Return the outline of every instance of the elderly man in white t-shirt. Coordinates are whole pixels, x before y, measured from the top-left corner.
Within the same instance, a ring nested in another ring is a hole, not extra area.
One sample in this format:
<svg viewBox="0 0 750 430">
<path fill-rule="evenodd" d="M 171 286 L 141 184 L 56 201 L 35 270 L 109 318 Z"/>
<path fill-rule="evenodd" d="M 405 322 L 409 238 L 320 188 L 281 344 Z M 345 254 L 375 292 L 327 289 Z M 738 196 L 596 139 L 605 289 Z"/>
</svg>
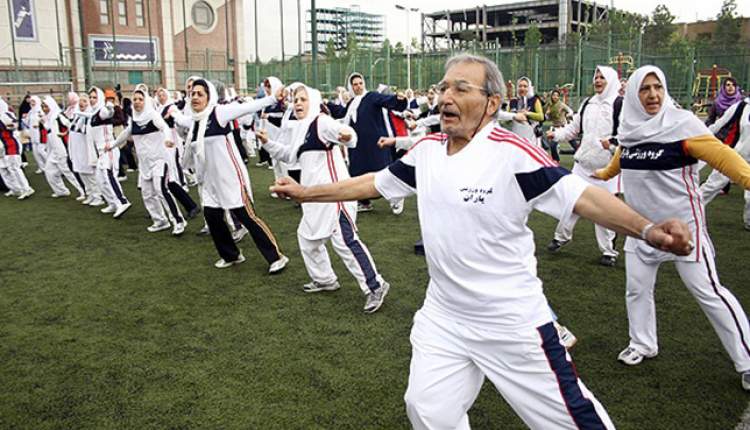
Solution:
<svg viewBox="0 0 750 430">
<path fill-rule="evenodd" d="M 553 318 L 536 271 L 533 235 L 526 222 L 533 208 L 564 220 L 577 214 L 619 232 L 644 239 L 658 248 L 684 254 L 690 252 L 689 231 L 684 223 L 672 219 L 655 226 L 612 195 L 561 168 L 540 149 L 496 125 L 495 118 L 502 101 L 503 79 L 495 64 L 482 57 L 460 55 L 447 61 L 445 75 L 438 87 L 442 134 L 427 136 L 398 161 L 378 172 L 323 186 L 303 187 L 286 177 L 271 189 L 300 201 L 346 201 L 364 198 L 402 198 L 416 193 L 430 279 L 423 307 L 416 313 L 411 334 L 412 354 L 409 380 L 405 400 L 410 423 L 417 429 L 469 429 L 468 412 L 487 376 L 530 429 L 590 429 L 615 428 L 603 407 L 581 382 L 553 324 Z"/>
</svg>

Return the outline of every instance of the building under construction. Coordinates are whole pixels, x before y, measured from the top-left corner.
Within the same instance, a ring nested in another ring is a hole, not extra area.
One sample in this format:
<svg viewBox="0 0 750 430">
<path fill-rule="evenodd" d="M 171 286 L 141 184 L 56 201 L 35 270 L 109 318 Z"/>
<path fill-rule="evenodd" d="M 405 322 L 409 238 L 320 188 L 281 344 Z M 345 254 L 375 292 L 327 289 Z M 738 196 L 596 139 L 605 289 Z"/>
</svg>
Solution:
<svg viewBox="0 0 750 430">
<path fill-rule="evenodd" d="M 318 45 L 318 52 L 323 53 L 329 41 L 333 41 L 335 48 L 341 50 L 346 48 L 348 38 L 353 35 L 360 48 L 371 49 L 379 49 L 384 41 L 385 25 L 385 16 L 361 12 L 358 8 L 316 8 L 316 14 Z M 311 52 L 312 45 L 311 10 L 307 10 L 307 39 L 305 43 L 306 52 Z"/>
<path fill-rule="evenodd" d="M 523 42 L 525 33 L 534 22 L 542 34 L 542 44 L 557 40 L 563 43 L 571 32 L 579 32 L 597 21 L 607 19 L 608 7 L 586 0 L 534 0 L 491 6 L 478 6 L 474 8 L 442 11 L 422 15 L 422 38 L 423 50 L 428 51 L 465 48 L 477 43 L 484 48 L 509 47 Z"/>
</svg>

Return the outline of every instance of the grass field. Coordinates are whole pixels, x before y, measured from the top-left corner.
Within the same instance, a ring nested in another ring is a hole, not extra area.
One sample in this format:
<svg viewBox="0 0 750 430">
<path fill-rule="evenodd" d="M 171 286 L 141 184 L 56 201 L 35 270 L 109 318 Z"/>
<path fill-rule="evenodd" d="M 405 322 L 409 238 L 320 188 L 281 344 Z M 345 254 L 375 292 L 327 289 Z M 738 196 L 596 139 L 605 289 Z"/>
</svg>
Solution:
<svg viewBox="0 0 750 430">
<path fill-rule="evenodd" d="M 134 206 L 119 222 L 71 199 L 55 200 L 41 175 L 28 175 L 37 193 L 31 200 L 0 199 L 0 429 L 201 429 L 205 428 L 288 429 L 400 429 L 409 427 L 403 404 L 410 358 L 409 333 L 413 314 L 422 304 L 427 283 L 426 262 L 411 251 L 419 235 L 414 199 L 407 201 L 405 213 L 394 217 L 383 200 L 375 203 L 376 211 L 359 215 L 360 234 L 392 289 L 382 309 L 372 316 L 361 313 L 364 297 L 335 254 L 331 256 L 343 287 L 338 292 L 308 295 L 300 287 L 308 280 L 295 238 L 300 211 L 288 202 L 271 199 L 265 190 L 273 177 L 268 169 L 251 166 L 258 214 L 270 224 L 291 261 L 286 271 L 274 278 L 266 274 L 267 266 L 248 238 L 240 244 L 248 262 L 224 271 L 211 267 L 218 257 L 209 238 L 195 236 L 203 221 L 194 220 L 183 237 L 173 238 L 166 232 L 151 235 L 133 172 L 124 187 Z M 732 429 L 750 400 L 707 320 L 670 265 L 662 266 L 656 294 L 660 341 L 660 356 L 632 369 L 618 363 L 615 357 L 628 342 L 624 296 L 625 277 L 623 260 L 613 269 L 600 267 L 591 223 L 579 222 L 574 241 L 555 256 L 544 250 L 556 224 L 552 218 L 536 213 L 529 222 L 536 234 L 540 275 L 553 308 L 580 340 L 572 352 L 581 378 L 600 399 L 619 429 Z M 717 251 L 720 277 L 746 307 L 750 307 L 749 274 L 750 234 L 741 227 L 742 192 L 734 186 L 729 196 L 717 198 L 708 209 L 709 226 Z M 525 428 L 491 384 L 486 383 L 469 416 L 475 429 Z"/>
</svg>

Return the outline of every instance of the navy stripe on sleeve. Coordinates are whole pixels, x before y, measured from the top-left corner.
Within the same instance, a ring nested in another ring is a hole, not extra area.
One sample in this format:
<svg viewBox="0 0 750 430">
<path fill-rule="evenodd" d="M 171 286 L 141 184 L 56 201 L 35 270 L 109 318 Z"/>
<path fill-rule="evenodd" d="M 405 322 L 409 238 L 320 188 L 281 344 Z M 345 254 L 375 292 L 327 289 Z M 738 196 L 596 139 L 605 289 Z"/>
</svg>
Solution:
<svg viewBox="0 0 750 430">
<path fill-rule="evenodd" d="M 548 190 L 563 177 L 571 173 L 567 169 L 560 167 L 543 167 L 535 171 L 524 173 L 516 173 L 515 178 L 526 200 L 529 201 L 544 193 Z"/>
<path fill-rule="evenodd" d="M 389 171 L 395 176 L 408 185 L 413 188 L 416 188 L 415 168 L 414 167 L 404 163 L 399 159 L 388 166 Z"/>
</svg>

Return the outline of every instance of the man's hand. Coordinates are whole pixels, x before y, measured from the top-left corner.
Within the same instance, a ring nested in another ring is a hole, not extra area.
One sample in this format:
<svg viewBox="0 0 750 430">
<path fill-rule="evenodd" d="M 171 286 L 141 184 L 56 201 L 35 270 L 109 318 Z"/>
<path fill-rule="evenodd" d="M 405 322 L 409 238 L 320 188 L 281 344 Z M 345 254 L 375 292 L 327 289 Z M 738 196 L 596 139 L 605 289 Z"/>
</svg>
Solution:
<svg viewBox="0 0 750 430">
<path fill-rule="evenodd" d="M 646 235 L 646 240 L 648 244 L 663 251 L 683 256 L 688 255 L 692 252 L 694 245 L 691 239 L 692 235 L 686 223 L 677 219 L 669 219 L 661 223 L 655 225 L 649 229 Z"/>
<path fill-rule="evenodd" d="M 268 134 L 267 130 L 263 129 L 259 129 L 255 132 L 257 140 L 261 142 L 261 144 L 266 144 L 268 141 Z"/>
<path fill-rule="evenodd" d="M 396 138 L 392 137 L 380 137 L 377 143 L 377 144 L 379 148 L 383 148 L 389 146 L 394 146 L 396 142 Z"/>
<path fill-rule="evenodd" d="M 348 142 L 352 139 L 352 135 L 350 131 L 346 130 L 341 130 L 338 135 L 338 138 L 339 142 L 343 142 L 344 143 Z"/>
<path fill-rule="evenodd" d="M 276 183 L 269 188 L 270 192 L 278 194 L 280 198 L 285 198 L 289 197 L 297 202 L 302 202 L 302 199 L 305 188 L 298 183 L 293 179 L 289 177 L 283 177 L 276 180 Z"/>
<path fill-rule="evenodd" d="M 515 121 L 522 122 L 527 122 L 527 118 L 525 112 L 517 112 L 514 118 Z"/>
<path fill-rule="evenodd" d="M 606 150 L 609 150 L 611 145 L 609 139 L 607 138 L 604 138 L 600 139 L 601 146 Z"/>
</svg>

